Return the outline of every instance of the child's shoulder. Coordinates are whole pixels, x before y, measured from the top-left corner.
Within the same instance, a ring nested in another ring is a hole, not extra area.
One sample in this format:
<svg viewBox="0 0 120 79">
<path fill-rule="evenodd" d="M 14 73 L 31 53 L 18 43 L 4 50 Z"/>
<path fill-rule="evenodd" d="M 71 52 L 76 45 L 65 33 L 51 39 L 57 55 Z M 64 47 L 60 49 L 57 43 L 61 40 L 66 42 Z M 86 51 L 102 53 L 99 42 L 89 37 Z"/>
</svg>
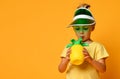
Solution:
<svg viewBox="0 0 120 79">
<path fill-rule="evenodd" d="M 103 44 L 99 42 L 95 41 L 92 42 L 88 45 L 93 46 L 103 46 Z"/>
</svg>

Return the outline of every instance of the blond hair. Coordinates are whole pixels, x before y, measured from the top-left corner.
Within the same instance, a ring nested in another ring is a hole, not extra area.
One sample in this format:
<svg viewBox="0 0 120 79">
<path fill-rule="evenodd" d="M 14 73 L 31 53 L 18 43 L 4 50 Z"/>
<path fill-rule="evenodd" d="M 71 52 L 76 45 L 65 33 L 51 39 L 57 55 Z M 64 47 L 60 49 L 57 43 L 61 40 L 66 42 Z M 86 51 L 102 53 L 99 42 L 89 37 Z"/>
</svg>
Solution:
<svg viewBox="0 0 120 79">
<path fill-rule="evenodd" d="M 81 4 L 76 8 L 84 7 L 87 8 L 90 8 L 90 5 L 85 3 Z"/>
</svg>

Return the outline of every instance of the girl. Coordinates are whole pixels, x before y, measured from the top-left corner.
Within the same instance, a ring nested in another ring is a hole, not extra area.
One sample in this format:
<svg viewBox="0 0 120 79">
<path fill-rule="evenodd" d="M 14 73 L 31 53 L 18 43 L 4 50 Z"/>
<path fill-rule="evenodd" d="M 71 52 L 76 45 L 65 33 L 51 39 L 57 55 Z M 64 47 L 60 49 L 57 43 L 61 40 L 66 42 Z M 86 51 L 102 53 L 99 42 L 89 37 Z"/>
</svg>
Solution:
<svg viewBox="0 0 120 79">
<path fill-rule="evenodd" d="M 90 10 L 89 9 L 90 5 L 86 4 L 83 4 L 81 5 L 76 9 L 73 21 L 68 27 L 72 27 L 75 32 L 75 33 L 78 38 L 82 38 L 83 39 L 82 42 L 90 44 L 88 45 L 90 46 L 85 46 L 83 51 L 84 57 L 84 62 L 82 64 L 78 65 L 74 65 L 69 62 L 70 61 L 70 57 L 71 49 L 69 48 L 65 48 L 62 53 L 61 56 L 61 61 L 58 67 L 58 69 L 61 73 L 66 71 L 67 69 L 66 75 L 66 79 L 100 79 L 99 72 L 103 72 L 102 73 L 106 71 L 106 68 L 105 59 L 109 56 L 104 46 L 101 44 L 92 40 L 90 37 L 91 36 L 91 32 L 94 30 L 96 22 L 95 21 Z"/>
</svg>

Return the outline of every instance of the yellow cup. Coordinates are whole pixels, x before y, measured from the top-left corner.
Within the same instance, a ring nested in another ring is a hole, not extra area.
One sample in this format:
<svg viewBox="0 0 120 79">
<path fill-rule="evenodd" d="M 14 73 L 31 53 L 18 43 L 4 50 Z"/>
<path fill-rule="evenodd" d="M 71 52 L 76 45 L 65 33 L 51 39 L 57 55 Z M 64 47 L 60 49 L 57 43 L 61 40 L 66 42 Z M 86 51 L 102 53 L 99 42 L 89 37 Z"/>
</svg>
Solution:
<svg viewBox="0 0 120 79">
<path fill-rule="evenodd" d="M 83 63 L 84 61 L 83 48 L 81 45 L 77 44 L 75 46 L 74 44 L 71 48 L 70 60 L 70 64 L 71 63 L 75 65 L 79 65 Z"/>
</svg>

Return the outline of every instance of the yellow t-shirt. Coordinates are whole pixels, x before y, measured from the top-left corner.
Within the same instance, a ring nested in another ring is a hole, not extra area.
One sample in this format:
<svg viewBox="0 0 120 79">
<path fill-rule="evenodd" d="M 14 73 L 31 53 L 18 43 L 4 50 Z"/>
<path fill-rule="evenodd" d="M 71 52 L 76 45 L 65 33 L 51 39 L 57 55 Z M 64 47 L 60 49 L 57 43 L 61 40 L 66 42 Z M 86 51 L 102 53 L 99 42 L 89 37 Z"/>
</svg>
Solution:
<svg viewBox="0 0 120 79">
<path fill-rule="evenodd" d="M 100 79 L 98 71 L 90 64 L 87 62 L 85 62 L 80 65 L 73 65 L 70 63 L 69 63 L 66 74 L 66 79 Z M 89 44 L 90 45 L 85 47 L 88 51 L 90 55 L 93 59 L 98 60 L 102 58 L 107 58 L 109 56 L 104 46 L 101 44 L 97 42 L 93 42 Z M 62 53 L 61 56 L 62 57 L 66 57 L 66 53 L 68 48 L 65 48 Z"/>
</svg>

